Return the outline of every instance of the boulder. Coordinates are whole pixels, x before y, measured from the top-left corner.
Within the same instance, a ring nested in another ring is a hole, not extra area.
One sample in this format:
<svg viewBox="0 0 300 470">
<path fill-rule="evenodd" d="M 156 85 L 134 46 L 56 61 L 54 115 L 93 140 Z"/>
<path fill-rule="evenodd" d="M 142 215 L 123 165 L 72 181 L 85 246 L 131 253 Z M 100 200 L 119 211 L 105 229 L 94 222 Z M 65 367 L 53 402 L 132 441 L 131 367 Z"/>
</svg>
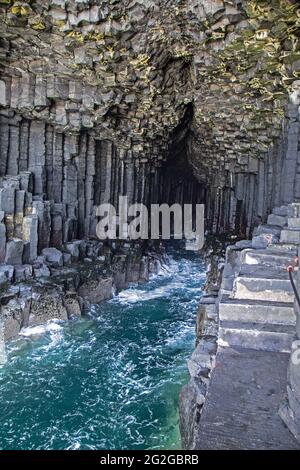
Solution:
<svg viewBox="0 0 300 470">
<path fill-rule="evenodd" d="M 140 265 L 139 282 L 147 282 L 149 279 L 149 264 L 148 259 L 145 255 L 141 260 Z"/>
<path fill-rule="evenodd" d="M 45 256 L 46 261 L 50 266 L 54 268 L 58 268 L 63 266 L 63 256 L 62 252 L 55 248 L 47 248 L 42 251 L 43 256 Z"/>
</svg>

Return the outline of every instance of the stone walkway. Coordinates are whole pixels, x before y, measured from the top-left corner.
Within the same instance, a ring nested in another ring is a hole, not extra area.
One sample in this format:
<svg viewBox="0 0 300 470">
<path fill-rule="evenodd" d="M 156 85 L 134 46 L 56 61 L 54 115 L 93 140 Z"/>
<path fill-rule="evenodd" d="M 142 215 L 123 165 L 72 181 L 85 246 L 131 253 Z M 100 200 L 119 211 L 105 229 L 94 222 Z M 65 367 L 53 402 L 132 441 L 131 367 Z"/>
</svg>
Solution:
<svg viewBox="0 0 300 470">
<path fill-rule="evenodd" d="M 250 449 L 268 450 L 273 449 L 300 449 L 300 445 L 285 426 L 278 414 L 278 409 L 286 390 L 286 378 L 289 355 L 284 353 L 261 351 L 235 347 L 225 348 L 220 347 L 218 352 L 216 366 L 213 371 L 211 383 L 202 414 L 196 441 L 196 449 L 211 449 L 222 450 L 239 449 L 243 450 Z"/>
<path fill-rule="evenodd" d="M 288 364 L 292 342 L 295 336 L 294 293 L 288 277 L 286 267 L 293 264 L 298 252 L 300 240 L 300 204 L 296 203 L 274 209 L 269 216 L 267 225 L 261 225 L 256 229 L 252 240 L 238 243 L 233 247 L 228 247 L 218 303 L 219 323 L 219 346 L 208 392 L 202 411 L 200 422 L 195 433 L 195 448 L 200 449 L 300 449 L 300 444 L 294 438 L 279 416 L 278 411 L 286 393 Z"/>
</svg>

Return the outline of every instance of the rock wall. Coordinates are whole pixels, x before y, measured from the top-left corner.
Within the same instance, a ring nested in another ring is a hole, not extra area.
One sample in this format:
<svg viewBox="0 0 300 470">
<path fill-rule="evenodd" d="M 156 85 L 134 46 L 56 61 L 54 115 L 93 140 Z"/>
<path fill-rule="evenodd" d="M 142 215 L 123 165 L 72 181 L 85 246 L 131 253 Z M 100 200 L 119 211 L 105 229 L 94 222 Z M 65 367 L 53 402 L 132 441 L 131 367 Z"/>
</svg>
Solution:
<svg viewBox="0 0 300 470">
<path fill-rule="evenodd" d="M 299 105 L 291 103 L 286 114 L 286 117 L 282 125 L 282 135 L 261 159 L 251 161 L 251 171 L 233 173 L 227 172 L 227 181 L 224 188 L 219 188 L 219 177 L 215 177 L 212 184 L 214 191 L 210 192 L 207 203 L 208 209 L 208 219 L 212 225 L 212 230 L 217 233 L 224 231 L 232 231 L 247 237 L 253 232 L 253 228 L 265 220 L 273 208 L 290 202 L 299 200 L 300 189 L 299 182 L 299 155 L 298 151 L 300 139 L 299 134 L 299 116 L 298 109 Z"/>
<path fill-rule="evenodd" d="M 7 190 L 6 176 L 20 176 L 27 170 L 33 175 L 31 188 L 16 186 L 14 190 L 32 192 L 33 204 L 25 200 L 25 216 L 37 212 L 39 224 L 39 247 L 59 245 L 74 238 L 89 237 L 95 235 L 95 205 L 102 201 L 115 203 L 119 194 L 127 194 L 130 200 L 142 202 L 196 201 L 207 202 L 207 228 L 216 231 L 233 230 L 248 234 L 258 220 L 263 219 L 273 206 L 299 198 L 300 188 L 296 147 L 299 132 L 298 111 L 292 101 L 299 90 L 299 10 L 296 2 L 287 0 L 241 1 L 204 0 L 114 1 L 81 0 L 9 1 L 0 5 L 1 26 L 0 87 L 1 120 L 0 127 L 1 156 L 0 173 L 3 189 Z M 2 209 L 5 221 L 11 220 L 11 212 Z M 27 233 L 36 230 L 27 219 Z M 13 233 L 8 222 L 6 228 L 9 240 Z M 20 238 L 20 227 L 13 236 Z"/>
<path fill-rule="evenodd" d="M 5 342 L 17 336 L 22 328 L 45 323 L 50 320 L 71 320 L 84 314 L 89 315 L 91 311 L 91 306 L 104 300 L 109 299 L 117 292 L 128 287 L 131 282 L 142 283 L 148 281 L 150 273 L 158 273 L 161 267 L 167 260 L 163 247 L 159 243 L 145 246 L 139 241 L 128 243 L 113 243 L 109 245 L 95 240 L 78 240 L 65 245 L 63 252 L 55 248 L 46 248 L 31 264 L 21 265 L 0 265 L 0 364 L 6 361 L 5 348 Z"/>
<path fill-rule="evenodd" d="M 0 263 L 16 265 L 31 263 L 46 248 L 51 246 L 61 250 L 65 243 L 82 238 L 96 238 L 96 225 L 98 221 L 95 210 L 99 204 L 111 202 L 118 209 L 119 195 L 128 195 L 128 206 L 135 202 L 141 202 L 146 205 L 161 202 L 177 202 L 182 203 L 201 202 L 202 191 L 196 180 L 187 180 L 177 168 L 172 171 L 167 171 L 157 165 L 135 158 L 131 150 L 119 149 L 110 140 L 98 140 L 84 130 L 78 135 L 60 133 L 51 125 L 41 121 L 26 120 L 16 115 L 12 118 L 2 117 L 1 164 L 0 193 Z"/>
</svg>

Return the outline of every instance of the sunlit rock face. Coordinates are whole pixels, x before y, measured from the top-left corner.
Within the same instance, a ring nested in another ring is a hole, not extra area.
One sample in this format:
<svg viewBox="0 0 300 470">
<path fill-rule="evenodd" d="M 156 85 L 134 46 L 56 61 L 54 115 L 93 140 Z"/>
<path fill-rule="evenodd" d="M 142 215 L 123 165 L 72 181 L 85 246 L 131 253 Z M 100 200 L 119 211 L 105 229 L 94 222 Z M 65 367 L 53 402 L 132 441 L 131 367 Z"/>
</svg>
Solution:
<svg viewBox="0 0 300 470">
<path fill-rule="evenodd" d="M 74 238 L 89 237 L 95 234 L 95 207 L 103 201 L 117 204 L 118 194 L 127 194 L 130 202 L 206 202 L 207 227 L 215 231 L 236 231 L 247 235 L 256 223 L 274 206 L 300 198 L 300 168 L 298 163 L 300 64 L 299 42 L 300 14 L 298 3 L 287 0 L 249 1 L 194 0 L 118 1 L 83 0 L 1 1 L 1 78 L 0 85 L 1 121 L 1 150 L 0 171 L 2 191 L 0 234 L 6 226 L 6 239 L 21 238 L 28 240 L 36 232 L 33 211 L 38 217 L 38 248 L 57 246 Z"/>
</svg>

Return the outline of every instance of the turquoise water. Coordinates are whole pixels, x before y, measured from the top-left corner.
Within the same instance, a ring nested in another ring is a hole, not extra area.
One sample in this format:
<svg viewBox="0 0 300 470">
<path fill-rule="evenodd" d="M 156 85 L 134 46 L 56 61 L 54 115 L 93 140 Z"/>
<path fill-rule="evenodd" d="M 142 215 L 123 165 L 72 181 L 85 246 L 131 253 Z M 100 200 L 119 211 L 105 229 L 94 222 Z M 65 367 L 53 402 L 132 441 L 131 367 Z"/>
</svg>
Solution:
<svg viewBox="0 0 300 470">
<path fill-rule="evenodd" d="M 93 308 L 91 318 L 65 323 L 52 322 L 46 326 L 25 330 L 25 336 L 10 343 L 8 354 L 8 363 L 0 369 L 0 449 L 180 449 L 180 440 L 178 422 L 178 401 L 179 391 L 188 378 L 186 362 L 194 347 L 195 333 L 195 314 L 205 279 L 203 262 L 197 255 L 184 252 L 172 254 L 169 267 L 145 285 L 134 285 L 113 299 Z"/>
</svg>

